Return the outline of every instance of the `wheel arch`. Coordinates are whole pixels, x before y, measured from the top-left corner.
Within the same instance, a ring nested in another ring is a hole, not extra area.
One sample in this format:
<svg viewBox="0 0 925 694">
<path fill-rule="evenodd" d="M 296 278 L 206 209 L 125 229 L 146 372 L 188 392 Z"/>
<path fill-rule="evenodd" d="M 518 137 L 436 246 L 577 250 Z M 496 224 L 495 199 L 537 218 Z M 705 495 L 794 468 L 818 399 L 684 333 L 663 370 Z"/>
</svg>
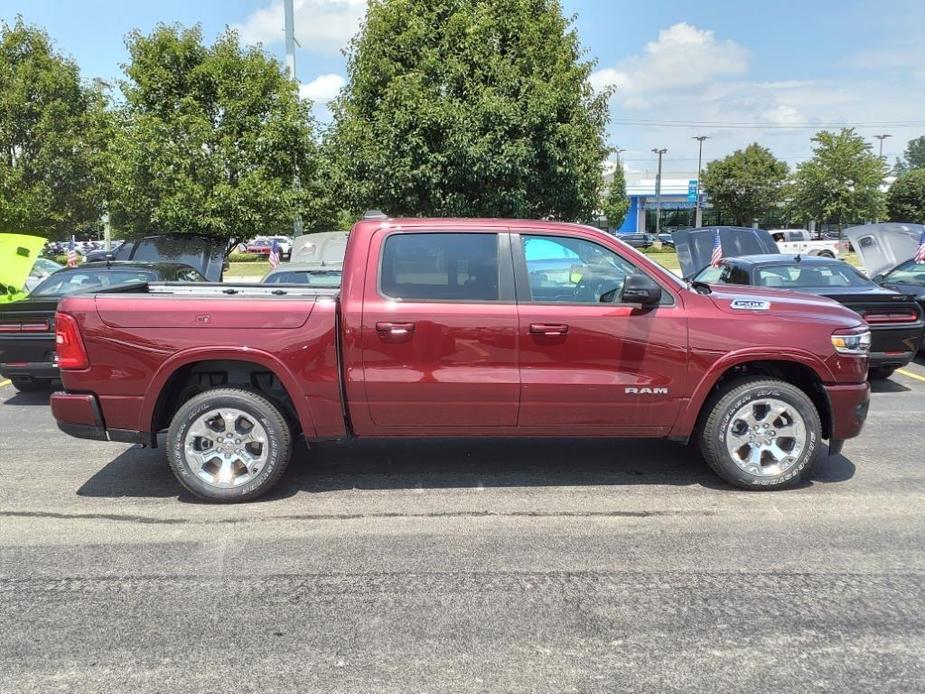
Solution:
<svg viewBox="0 0 925 694">
<path fill-rule="evenodd" d="M 827 366 L 812 355 L 796 354 L 751 353 L 732 355 L 720 360 L 706 373 L 697 386 L 686 409 L 682 412 L 671 434 L 671 438 L 687 441 L 699 427 L 716 394 L 730 382 L 749 376 L 763 376 L 780 379 L 799 388 L 811 399 L 819 414 L 823 430 L 823 438 L 829 438 L 832 430 L 832 415 L 831 404 L 823 383 L 832 381 L 832 376 Z"/>
<path fill-rule="evenodd" d="M 192 350 L 175 355 L 158 369 L 149 386 L 140 417 L 140 430 L 150 433 L 150 440 L 155 446 L 157 432 L 168 427 L 170 419 L 183 403 L 195 394 L 211 388 L 233 385 L 250 387 L 281 405 L 291 424 L 307 436 L 314 435 L 314 424 L 303 392 L 291 372 L 272 354 L 252 349 L 242 354 L 241 348 L 230 348 L 226 350 Z M 210 381 L 207 387 L 201 382 L 206 379 Z M 263 378 L 263 374 L 269 374 L 269 381 Z"/>
</svg>

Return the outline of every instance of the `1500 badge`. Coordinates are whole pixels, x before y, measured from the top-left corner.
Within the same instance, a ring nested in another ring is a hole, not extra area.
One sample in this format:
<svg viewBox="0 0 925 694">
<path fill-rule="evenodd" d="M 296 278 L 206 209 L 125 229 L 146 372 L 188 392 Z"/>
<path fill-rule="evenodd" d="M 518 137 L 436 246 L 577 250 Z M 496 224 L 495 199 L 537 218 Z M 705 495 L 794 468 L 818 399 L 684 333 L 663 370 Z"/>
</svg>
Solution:
<svg viewBox="0 0 925 694">
<path fill-rule="evenodd" d="M 747 299 L 733 299 L 730 304 L 730 308 L 740 310 L 757 310 L 766 311 L 770 309 L 771 303 L 765 300 Z"/>
</svg>

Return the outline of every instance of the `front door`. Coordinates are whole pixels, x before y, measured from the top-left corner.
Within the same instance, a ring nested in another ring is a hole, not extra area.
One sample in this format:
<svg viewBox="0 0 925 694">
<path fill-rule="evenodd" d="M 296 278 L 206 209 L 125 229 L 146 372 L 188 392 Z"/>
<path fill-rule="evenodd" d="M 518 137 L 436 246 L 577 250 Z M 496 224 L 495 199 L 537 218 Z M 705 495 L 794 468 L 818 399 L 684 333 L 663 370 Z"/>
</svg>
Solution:
<svg viewBox="0 0 925 694">
<path fill-rule="evenodd" d="M 383 230 L 372 240 L 367 278 L 379 277 L 379 285 L 367 281 L 363 311 L 362 334 L 364 381 L 369 418 L 374 427 L 405 433 L 451 433 L 469 434 L 516 425 L 519 389 L 516 341 L 517 317 L 508 233 L 443 231 Z"/>
<path fill-rule="evenodd" d="M 638 268 L 608 246 L 560 231 L 554 234 L 525 232 L 512 235 L 519 310 L 521 393 L 519 426 L 564 435 L 585 433 L 660 434 L 674 422 L 681 398 L 686 368 L 687 327 L 678 297 L 664 286 L 663 304 L 648 310 L 619 303 L 623 280 Z"/>
</svg>

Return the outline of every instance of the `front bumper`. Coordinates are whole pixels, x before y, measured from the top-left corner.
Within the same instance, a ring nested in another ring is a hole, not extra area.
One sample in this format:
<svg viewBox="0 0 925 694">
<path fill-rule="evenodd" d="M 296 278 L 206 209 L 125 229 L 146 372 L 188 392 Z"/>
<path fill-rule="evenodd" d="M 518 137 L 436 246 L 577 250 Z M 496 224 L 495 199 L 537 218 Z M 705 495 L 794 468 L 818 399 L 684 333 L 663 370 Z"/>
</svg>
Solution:
<svg viewBox="0 0 925 694">
<path fill-rule="evenodd" d="M 103 441 L 112 441 L 150 445 L 150 441 L 146 435 L 141 432 L 132 430 L 107 428 L 104 421 L 97 399 L 94 395 L 60 392 L 56 392 L 51 395 L 50 402 L 52 413 L 60 430 L 67 434 L 76 438 Z"/>
<path fill-rule="evenodd" d="M 824 386 L 830 404 L 831 424 L 830 441 L 841 441 L 858 436 L 861 432 L 868 414 L 870 398 L 870 384 L 866 383 L 844 385 L 840 384 Z"/>
</svg>

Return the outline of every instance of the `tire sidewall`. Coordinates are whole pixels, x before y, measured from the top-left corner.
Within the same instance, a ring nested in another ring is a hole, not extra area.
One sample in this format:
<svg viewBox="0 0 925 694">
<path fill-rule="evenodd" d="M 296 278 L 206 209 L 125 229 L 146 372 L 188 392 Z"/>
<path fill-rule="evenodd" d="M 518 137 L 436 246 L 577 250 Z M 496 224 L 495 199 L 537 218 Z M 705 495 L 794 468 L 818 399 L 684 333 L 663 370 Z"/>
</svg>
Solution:
<svg viewBox="0 0 925 694">
<path fill-rule="evenodd" d="M 205 499 L 235 501 L 259 496 L 276 482 L 276 469 L 283 463 L 282 443 L 287 433 L 280 430 L 273 417 L 263 412 L 264 407 L 243 395 L 226 395 L 207 397 L 203 394 L 192 399 L 180 409 L 171 426 L 168 438 L 168 455 L 179 481 L 192 492 Z M 210 485 L 196 475 L 186 459 L 185 448 L 186 434 L 197 419 L 207 412 L 221 407 L 232 407 L 248 414 L 263 426 L 267 434 L 268 458 L 263 468 L 254 479 L 239 487 L 224 489 Z"/>
<path fill-rule="evenodd" d="M 801 478 L 804 472 L 815 460 L 818 454 L 821 426 L 818 415 L 811 401 L 804 402 L 803 398 L 795 397 L 789 388 L 768 384 L 761 384 L 739 393 L 735 397 L 722 399 L 718 404 L 723 410 L 719 423 L 710 434 L 727 476 L 740 484 L 749 488 L 775 488 L 792 484 Z M 726 442 L 730 423 L 736 412 L 749 403 L 768 398 L 775 398 L 783 401 L 797 410 L 804 421 L 807 432 L 807 440 L 797 462 L 780 475 L 772 476 L 762 476 L 754 475 L 740 468 L 729 455 Z"/>
</svg>

